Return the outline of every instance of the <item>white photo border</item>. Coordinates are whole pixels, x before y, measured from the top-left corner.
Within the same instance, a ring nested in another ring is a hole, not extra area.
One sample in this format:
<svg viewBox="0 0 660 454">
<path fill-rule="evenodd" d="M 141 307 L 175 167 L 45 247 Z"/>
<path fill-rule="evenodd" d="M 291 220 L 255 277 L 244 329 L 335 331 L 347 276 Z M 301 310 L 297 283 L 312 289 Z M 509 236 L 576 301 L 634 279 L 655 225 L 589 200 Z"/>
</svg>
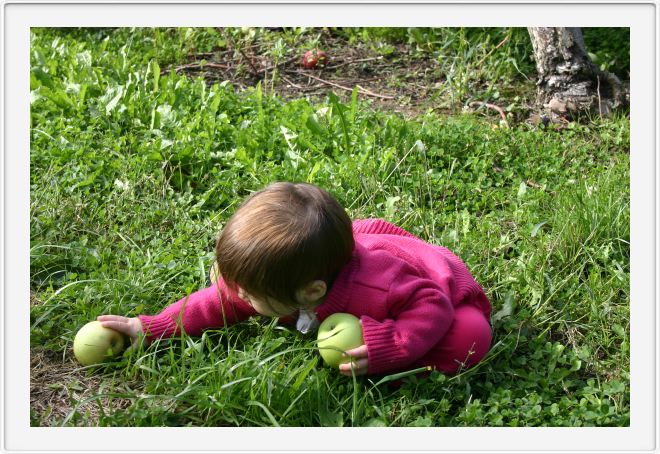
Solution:
<svg viewBox="0 0 660 454">
<path fill-rule="evenodd" d="M 658 378 L 660 371 L 658 364 L 657 257 L 658 187 L 657 183 L 658 59 L 658 4 L 654 1 L 581 1 L 507 2 L 470 0 L 463 2 L 422 1 L 411 2 L 377 1 L 306 2 L 302 1 L 191 2 L 67 1 L 1 1 L 2 45 L 2 148 L 1 223 L 3 260 L 0 268 L 2 337 L 1 374 L 2 420 L 0 430 L 2 452 L 287 452 L 421 452 L 658 452 Z M 559 26 L 628 26 L 631 30 L 631 156 L 631 427 L 617 428 L 250 428 L 30 428 L 29 397 L 29 203 L 29 27 L 180 26 Z"/>
</svg>

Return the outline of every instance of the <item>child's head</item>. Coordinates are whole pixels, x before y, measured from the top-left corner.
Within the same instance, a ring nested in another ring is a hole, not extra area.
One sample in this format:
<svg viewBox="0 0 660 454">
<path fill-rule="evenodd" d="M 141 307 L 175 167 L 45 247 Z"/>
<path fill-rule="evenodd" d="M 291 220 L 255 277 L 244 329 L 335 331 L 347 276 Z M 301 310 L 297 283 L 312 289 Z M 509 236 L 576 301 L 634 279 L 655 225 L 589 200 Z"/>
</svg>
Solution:
<svg viewBox="0 0 660 454">
<path fill-rule="evenodd" d="M 283 315 L 280 309 L 283 305 L 291 312 L 325 293 L 327 288 L 340 270 L 350 259 L 354 246 L 351 220 L 341 205 L 325 190 L 310 184 L 281 182 L 272 184 L 248 197 L 229 220 L 219 236 L 216 247 L 216 258 L 222 276 L 229 287 L 266 302 L 272 309 L 265 315 Z M 275 304 L 268 304 L 273 299 Z"/>
</svg>

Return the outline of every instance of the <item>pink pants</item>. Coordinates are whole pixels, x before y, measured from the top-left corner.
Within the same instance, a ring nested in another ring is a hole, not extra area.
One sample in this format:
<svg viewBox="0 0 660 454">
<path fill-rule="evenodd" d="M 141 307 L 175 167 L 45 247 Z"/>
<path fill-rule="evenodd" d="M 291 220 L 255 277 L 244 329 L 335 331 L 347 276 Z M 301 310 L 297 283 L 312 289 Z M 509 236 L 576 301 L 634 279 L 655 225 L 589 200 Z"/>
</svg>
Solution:
<svg viewBox="0 0 660 454">
<path fill-rule="evenodd" d="M 447 333 L 436 346 L 431 349 L 425 356 L 418 361 L 419 366 L 430 366 L 439 371 L 448 374 L 452 374 L 476 364 L 486 355 L 491 345 L 492 333 L 488 319 L 480 309 L 473 305 L 465 304 L 455 308 L 454 320 Z"/>
</svg>

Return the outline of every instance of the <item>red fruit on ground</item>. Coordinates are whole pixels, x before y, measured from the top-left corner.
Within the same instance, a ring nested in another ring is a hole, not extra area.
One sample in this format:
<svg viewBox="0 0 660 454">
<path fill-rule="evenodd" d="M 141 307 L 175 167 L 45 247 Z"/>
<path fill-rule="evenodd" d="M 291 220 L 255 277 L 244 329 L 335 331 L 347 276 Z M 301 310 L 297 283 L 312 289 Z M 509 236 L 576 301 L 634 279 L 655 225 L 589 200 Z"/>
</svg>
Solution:
<svg viewBox="0 0 660 454">
<path fill-rule="evenodd" d="M 324 66 L 328 63 L 328 58 L 326 53 L 318 49 L 313 49 L 315 50 L 310 50 L 305 53 L 303 59 L 303 66 L 308 69 L 314 68 L 318 66 Z"/>
</svg>

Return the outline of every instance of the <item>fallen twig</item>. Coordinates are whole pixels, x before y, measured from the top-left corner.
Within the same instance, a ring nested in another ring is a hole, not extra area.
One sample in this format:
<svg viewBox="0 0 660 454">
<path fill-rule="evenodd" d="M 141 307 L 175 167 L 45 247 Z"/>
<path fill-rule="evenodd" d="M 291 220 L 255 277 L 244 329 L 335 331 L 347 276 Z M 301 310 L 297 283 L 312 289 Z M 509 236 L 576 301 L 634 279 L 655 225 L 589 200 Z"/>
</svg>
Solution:
<svg viewBox="0 0 660 454">
<path fill-rule="evenodd" d="M 509 38 L 509 36 L 506 36 L 503 40 L 492 49 L 477 63 L 476 67 L 480 67 L 483 62 L 497 49 L 503 45 Z"/>
<path fill-rule="evenodd" d="M 296 84 L 292 81 L 286 77 L 280 74 L 280 77 L 287 83 L 291 86 L 298 89 L 303 89 L 305 88 L 301 86 Z"/>
<path fill-rule="evenodd" d="M 328 85 L 345 90 L 353 92 L 353 88 L 348 87 L 337 84 L 333 82 L 328 81 L 312 75 L 306 72 L 296 71 L 297 73 L 305 75 L 313 79 Z M 357 87 L 359 92 L 365 95 L 379 98 L 384 99 L 396 99 L 392 96 L 383 95 L 371 92 L 362 88 L 358 85 Z"/>
<path fill-rule="evenodd" d="M 206 57 L 210 57 L 214 56 L 217 52 L 201 52 L 199 53 L 191 53 L 187 55 L 187 57 L 194 58 Z"/>
<path fill-rule="evenodd" d="M 283 65 L 287 65 L 300 58 L 299 56 L 294 56 L 286 60 L 262 69 L 258 72 L 262 72 L 265 73 Z"/>
<path fill-rule="evenodd" d="M 345 66 L 350 64 L 369 61 L 378 60 L 383 59 L 382 55 L 377 57 L 366 58 L 360 59 L 347 61 L 340 63 L 339 64 L 330 66 L 326 66 L 326 69 L 334 69 Z"/>
<path fill-rule="evenodd" d="M 367 95 L 380 98 L 383 99 L 395 99 L 395 97 L 393 96 L 386 95 L 382 95 L 375 93 L 372 92 L 357 84 L 356 83 L 356 88 L 357 86 L 358 90 Z"/>
<path fill-rule="evenodd" d="M 524 182 L 529 186 L 537 189 L 541 189 L 542 187 L 541 185 L 533 181 L 533 180 L 528 179 Z"/>
<path fill-rule="evenodd" d="M 245 60 L 247 60 L 248 63 L 254 76 L 258 76 L 259 74 L 259 72 L 254 65 L 251 59 L 248 58 L 242 48 L 239 48 L 239 51 Z"/>
<path fill-rule="evenodd" d="M 506 122 L 506 115 L 501 107 L 498 106 L 493 104 L 478 101 L 474 101 L 469 104 L 469 107 L 473 107 L 476 105 L 485 107 L 490 108 L 497 111 L 500 115 L 502 119 L 502 120 Z"/>
<path fill-rule="evenodd" d="M 229 66 L 220 64 L 212 63 L 207 63 L 196 62 L 188 64 L 179 66 L 174 69 L 175 73 L 185 69 L 195 69 L 208 67 L 218 69 L 229 69 Z M 162 75 L 166 74 L 171 69 L 164 69 L 159 73 Z"/>
</svg>

